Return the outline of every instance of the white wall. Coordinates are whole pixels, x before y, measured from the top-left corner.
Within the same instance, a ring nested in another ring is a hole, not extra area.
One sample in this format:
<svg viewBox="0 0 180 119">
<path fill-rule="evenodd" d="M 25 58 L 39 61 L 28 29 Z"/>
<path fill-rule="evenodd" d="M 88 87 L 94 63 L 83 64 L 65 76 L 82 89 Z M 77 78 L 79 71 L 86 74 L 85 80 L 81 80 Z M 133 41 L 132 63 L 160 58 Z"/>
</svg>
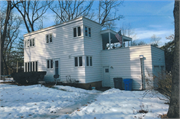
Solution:
<svg viewBox="0 0 180 119">
<path fill-rule="evenodd" d="M 38 61 L 38 71 L 47 71 L 45 78 L 46 81 L 54 81 L 53 77 L 55 69 L 47 69 L 47 65 L 46 61 L 47 59 L 51 59 L 60 58 L 60 72 L 59 70 L 61 80 L 66 80 L 66 75 L 71 75 L 71 78 L 75 79 L 79 79 L 80 83 L 85 83 L 85 68 L 84 66 L 80 67 L 75 67 L 74 64 L 74 57 L 76 56 L 80 56 L 84 55 L 84 38 L 83 36 L 79 37 L 73 37 L 73 27 L 81 26 L 81 30 L 83 30 L 83 23 L 82 18 L 78 18 L 78 19 L 59 25 L 52 27 L 47 28 L 28 34 L 24 35 L 26 41 L 27 40 L 31 38 L 35 38 L 35 47 L 29 48 L 25 48 L 24 51 L 24 62 L 34 61 Z M 50 33 L 54 34 L 53 35 L 53 42 L 48 44 L 47 42 L 46 44 L 46 34 Z M 71 55 L 71 57 L 69 60 L 69 55 Z M 81 31 L 82 35 L 84 34 Z"/>
<path fill-rule="evenodd" d="M 147 77 L 147 69 L 150 74 L 152 71 L 152 65 L 151 50 L 151 46 L 149 45 L 145 46 L 135 46 L 123 48 L 108 50 L 103 50 L 101 54 L 102 60 L 102 67 L 105 66 L 113 67 L 113 69 L 111 68 L 109 68 L 110 74 L 110 87 L 114 87 L 114 85 L 113 78 L 116 77 L 129 78 L 133 79 L 133 89 L 138 90 L 142 88 L 141 72 L 140 61 L 139 55 L 144 55 L 144 72 Z"/>
<path fill-rule="evenodd" d="M 92 21 L 87 19 L 83 19 L 84 26 L 90 27 L 91 29 L 91 37 L 85 36 L 84 39 L 84 49 L 85 49 L 84 51 L 86 56 L 92 56 L 92 62 L 93 66 L 86 66 L 85 73 L 85 75 L 86 83 L 94 82 L 103 80 L 102 79 L 101 64 L 101 58 L 100 56 L 102 48 L 102 38 L 100 33 L 101 29 L 101 25 L 96 23 Z"/>
</svg>

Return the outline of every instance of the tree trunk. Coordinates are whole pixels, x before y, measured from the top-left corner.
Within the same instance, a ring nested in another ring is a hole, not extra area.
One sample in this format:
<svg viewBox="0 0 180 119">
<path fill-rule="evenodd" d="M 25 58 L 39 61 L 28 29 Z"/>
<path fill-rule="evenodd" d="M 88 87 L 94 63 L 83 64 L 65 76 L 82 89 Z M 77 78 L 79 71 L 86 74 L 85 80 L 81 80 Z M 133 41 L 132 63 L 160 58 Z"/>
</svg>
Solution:
<svg viewBox="0 0 180 119">
<path fill-rule="evenodd" d="M 170 99 L 170 103 L 168 112 L 167 116 L 170 118 L 179 118 L 179 13 L 180 15 L 179 10 L 179 1 L 175 1 L 174 9 L 173 13 L 174 13 L 175 31 L 175 46 L 174 61 L 172 73 L 172 90 Z"/>
</svg>

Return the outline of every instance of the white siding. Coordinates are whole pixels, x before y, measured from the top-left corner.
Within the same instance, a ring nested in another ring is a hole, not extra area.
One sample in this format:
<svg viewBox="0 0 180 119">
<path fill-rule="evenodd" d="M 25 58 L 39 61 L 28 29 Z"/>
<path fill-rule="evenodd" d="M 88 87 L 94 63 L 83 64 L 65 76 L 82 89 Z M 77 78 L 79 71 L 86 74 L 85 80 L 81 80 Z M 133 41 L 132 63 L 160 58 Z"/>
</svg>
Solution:
<svg viewBox="0 0 180 119">
<path fill-rule="evenodd" d="M 165 57 L 164 59 L 165 55 L 164 57 L 164 51 L 156 47 L 152 46 L 151 49 L 153 55 L 152 56 L 152 61 L 153 75 L 158 76 L 161 71 L 161 70 L 162 65 L 164 67 L 163 70 L 165 70 Z M 154 78 L 154 87 L 157 88 L 157 80 L 158 82 L 157 78 Z"/>
<path fill-rule="evenodd" d="M 100 56 L 102 48 L 102 40 L 100 32 L 101 30 L 101 25 L 96 23 L 92 21 L 87 19 L 83 19 L 83 22 L 84 26 L 90 27 L 91 29 L 91 37 L 85 36 L 84 39 L 84 46 L 85 50 L 84 51 L 86 56 L 92 56 L 92 62 L 93 66 L 86 66 L 85 73 L 86 84 L 87 83 L 99 81 L 103 80 L 102 79 L 102 73 L 101 69 L 102 71 L 101 62 L 101 58 Z"/>
<path fill-rule="evenodd" d="M 75 67 L 74 64 L 74 57 L 76 56 L 80 56 L 84 55 L 84 38 L 83 36 L 79 37 L 73 37 L 73 27 L 81 26 L 81 31 L 83 27 L 83 23 L 82 18 L 77 20 L 76 21 L 75 19 L 73 23 L 66 24 L 62 26 L 54 27 L 47 28 L 39 31 L 24 35 L 25 36 L 25 40 L 27 40 L 31 38 L 35 38 L 35 47 L 29 48 L 25 48 L 24 51 L 24 62 L 34 61 L 38 61 L 38 71 L 47 71 L 45 78 L 46 81 L 54 81 L 53 77 L 55 69 L 47 69 L 46 62 L 47 59 L 52 59 L 59 58 L 60 60 L 60 72 L 59 70 L 61 80 L 66 80 L 66 75 L 71 75 L 71 78 L 75 79 L 79 79 L 80 83 L 85 83 L 85 68 L 84 66 L 80 67 Z M 51 43 L 46 43 L 46 34 L 50 34 L 48 33 L 52 33 L 53 37 L 53 42 Z M 71 58 L 69 58 L 69 55 L 71 55 Z"/>
<path fill-rule="evenodd" d="M 116 77 L 128 78 L 132 78 L 133 80 L 133 89 L 138 90 L 142 88 L 141 72 L 140 61 L 139 55 L 144 55 L 144 72 L 146 76 L 147 74 L 147 69 L 150 74 L 152 71 L 152 65 L 151 50 L 151 46 L 135 46 L 131 47 L 117 49 L 107 50 L 102 51 L 101 58 L 102 56 L 102 66 L 107 66 L 111 67 L 112 66 L 114 68 L 109 68 L 110 70 L 110 87 L 114 87 L 114 85 L 113 78 Z"/>
</svg>

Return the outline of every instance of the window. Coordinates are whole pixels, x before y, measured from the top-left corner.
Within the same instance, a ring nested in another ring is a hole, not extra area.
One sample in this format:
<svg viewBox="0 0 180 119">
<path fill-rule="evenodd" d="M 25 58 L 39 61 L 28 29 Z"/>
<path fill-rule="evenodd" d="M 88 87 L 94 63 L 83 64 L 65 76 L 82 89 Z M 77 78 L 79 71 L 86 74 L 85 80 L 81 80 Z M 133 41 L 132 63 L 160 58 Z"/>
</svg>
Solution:
<svg viewBox="0 0 180 119">
<path fill-rule="evenodd" d="M 35 46 L 35 39 L 27 39 L 29 40 L 25 41 L 25 47 L 30 47 Z"/>
<path fill-rule="evenodd" d="M 83 66 L 82 56 L 78 57 L 76 57 L 74 58 L 75 66 L 75 67 L 82 66 Z"/>
<path fill-rule="evenodd" d="M 105 69 L 105 73 L 109 73 L 109 69 Z"/>
<path fill-rule="evenodd" d="M 85 36 L 89 36 L 87 34 L 87 27 L 85 27 Z"/>
<path fill-rule="evenodd" d="M 78 57 L 75 57 L 75 67 L 79 66 L 78 65 Z"/>
<path fill-rule="evenodd" d="M 79 26 L 74 28 L 73 29 L 73 35 L 74 37 L 81 36 L 81 27 Z"/>
<path fill-rule="evenodd" d="M 25 72 L 33 72 L 31 71 L 35 72 L 33 71 L 38 71 L 37 68 L 38 70 L 38 65 L 37 61 L 32 61 L 34 62 L 26 62 L 25 65 Z"/>
<path fill-rule="evenodd" d="M 46 43 L 51 43 L 53 39 L 52 38 L 52 34 L 47 34 L 46 37 Z"/>
<path fill-rule="evenodd" d="M 89 37 L 91 37 L 91 28 L 89 28 Z"/>
<path fill-rule="evenodd" d="M 76 28 L 74 28 L 74 37 L 76 37 Z"/>
<path fill-rule="evenodd" d="M 78 27 L 78 36 L 81 36 L 81 29 L 82 28 Z"/>
<path fill-rule="evenodd" d="M 85 36 L 91 37 L 91 28 L 89 27 L 85 27 Z"/>
<path fill-rule="evenodd" d="M 92 57 L 90 56 L 86 56 L 86 66 L 92 66 Z"/>
<path fill-rule="evenodd" d="M 79 66 L 82 66 L 82 57 L 79 57 Z"/>
<path fill-rule="evenodd" d="M 49 60 L 47 60 L 47 68 L 53 68 L 53 60 L 51 59 Z"/>
<path fill-rule="evenodd" d="M 27 63 L 25 63 L 25 72 L 27 72 Z"/>
</svg>

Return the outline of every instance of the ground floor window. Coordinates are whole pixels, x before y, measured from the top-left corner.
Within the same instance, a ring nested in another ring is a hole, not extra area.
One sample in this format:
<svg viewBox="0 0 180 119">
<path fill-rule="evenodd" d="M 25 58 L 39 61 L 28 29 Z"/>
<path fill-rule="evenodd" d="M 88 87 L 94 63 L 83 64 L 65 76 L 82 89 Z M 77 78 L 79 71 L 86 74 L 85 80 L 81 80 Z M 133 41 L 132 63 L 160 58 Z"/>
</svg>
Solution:
<svg viewBox="0 0 180 119">
<path fill-rule="evenodd" d="M 92 56 L 86 56 L 86 66 L 92 66 Z"/>
<path fill-rule="evenodd" d="M 83 63 L 82 56 L 78 56 L 80 57 L 75 57 L 74 60 L 75 67 L 82 66 L 83 66 Z"/>
<path fill-rule="evenodd" d="M 53 60 L 52 59 L 48 59 L 47 62 L 47 68 L 53 68 Z"/>
<path fill-rule="evenodd" d="M 33 61 L 31 62 L 25 62 L 25 72 L 34 72 L 38 71 L 38 62 L 37 61 Z"/>
</svg>

